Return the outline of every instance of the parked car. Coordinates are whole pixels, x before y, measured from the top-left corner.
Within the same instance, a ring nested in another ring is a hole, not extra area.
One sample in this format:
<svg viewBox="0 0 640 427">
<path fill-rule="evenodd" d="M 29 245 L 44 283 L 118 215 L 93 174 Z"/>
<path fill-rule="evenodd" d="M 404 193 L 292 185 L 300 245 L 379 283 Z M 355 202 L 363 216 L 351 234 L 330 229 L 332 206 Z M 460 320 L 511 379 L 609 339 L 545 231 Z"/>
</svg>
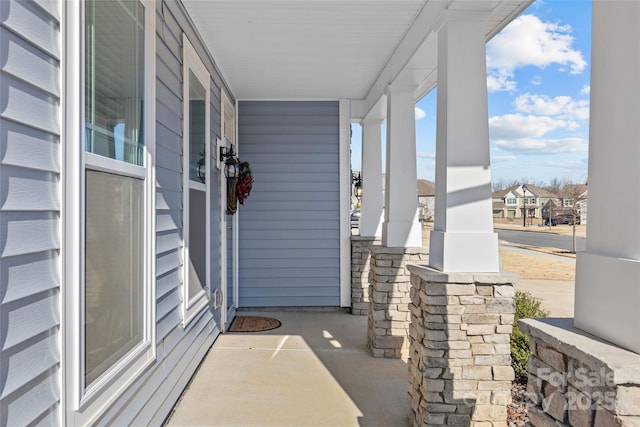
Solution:
<svg viewBox="0 0 640 427">
<path fill-rule="evenodd" d="M 551 225 L 554 226 L 558 224 L 562 224 L 573 225 L 573 216 L 571 215 L 562 215 L 557 218 L 552 218 L 551 221 Z M 579 225 L 580 223 L 580 218 L 576 216 L 576 224 Z M 549 225 L 549 219 L 545 219 L 545 225 Z"/>
<path fill-rule="evenodd" d="M 359 227 L 359 223 L 361 216 L 361 211 L 358 209 L 354 209 L 356 210 L 351 210 L 350 215 L 350 220 L 351 228 L 357 228 Z"/>
</svg>

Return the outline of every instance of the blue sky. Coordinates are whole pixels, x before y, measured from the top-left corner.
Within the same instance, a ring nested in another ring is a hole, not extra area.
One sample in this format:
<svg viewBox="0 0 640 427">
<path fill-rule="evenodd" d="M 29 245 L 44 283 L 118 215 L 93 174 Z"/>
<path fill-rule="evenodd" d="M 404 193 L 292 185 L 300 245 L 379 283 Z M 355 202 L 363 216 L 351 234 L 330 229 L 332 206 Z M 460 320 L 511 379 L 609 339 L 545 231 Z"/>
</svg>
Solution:
<svg viewBox="0 0 640 427">
<path fill-rule="evenodd" d="M 591 2 L 580 0 L 539 0 L 534 3 L 487 44 L 487 77 L 492 170 L 492 181 L 497 182 L 527 181 L 532 182 L 548 182 L 554 178 L 583 183 L 587 178 L 591 21 Z M 416 104 L 417 178 L 433 180 L 435 172 L 436 106 L 436 89 Z M 352 168 L 360 171 L 360 126 L 353 125 Z"/>
</svg>

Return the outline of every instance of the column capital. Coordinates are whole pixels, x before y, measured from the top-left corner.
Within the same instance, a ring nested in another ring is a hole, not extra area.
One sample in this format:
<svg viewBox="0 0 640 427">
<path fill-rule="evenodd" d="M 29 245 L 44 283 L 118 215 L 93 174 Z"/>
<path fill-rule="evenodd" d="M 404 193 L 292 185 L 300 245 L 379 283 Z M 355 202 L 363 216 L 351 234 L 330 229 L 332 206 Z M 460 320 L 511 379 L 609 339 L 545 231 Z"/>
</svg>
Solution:
<svg viewBox="0 0 640 427">
<path fill-rule="evenodd" d="M 385 120 L 384 118 L 372 117 L 366 117 L 359 121 L 361 125 L 381 125 Z"/>
<path fill-rule="evenodd" d="M 406 83 L 399 83 L 395 82 L 389 84 L 384 92 L 385 96 L 395 93 L 407 93 L 411 92 L 412 93 L 416 91 L 418 87 L 418 84 Z"/>
<path fill-rule="evenodd" d="M 458 10 L 444 10 L 439 16 L 434 27 L 436 32 L 440 31 L 448 22 L 484 22 L 488 20 L 490 16 L 490 11 L 480 11 Z"/>
</svg>

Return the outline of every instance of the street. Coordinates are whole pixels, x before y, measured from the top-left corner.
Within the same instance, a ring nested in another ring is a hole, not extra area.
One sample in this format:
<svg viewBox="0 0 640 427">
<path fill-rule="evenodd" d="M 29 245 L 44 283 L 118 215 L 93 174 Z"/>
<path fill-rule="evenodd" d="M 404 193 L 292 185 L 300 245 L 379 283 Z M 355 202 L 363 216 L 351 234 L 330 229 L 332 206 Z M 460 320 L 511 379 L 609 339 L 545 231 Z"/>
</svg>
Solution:
<svg viewBox="0 0 640 427">
<path fill-rule="evenodd" d="M 499 239 L 504 240 L 510 243 L 541 247 L 551 247 L 570 251 L 572 248 L 572 236 L 559 235 L 555 234 L 538 232 L 523 231 L 496 229 L 495 231 L 498 233 Z M 584 251 L 586 239 L 583 237 L 577 237 L 577 251 Z"/>
</svg>

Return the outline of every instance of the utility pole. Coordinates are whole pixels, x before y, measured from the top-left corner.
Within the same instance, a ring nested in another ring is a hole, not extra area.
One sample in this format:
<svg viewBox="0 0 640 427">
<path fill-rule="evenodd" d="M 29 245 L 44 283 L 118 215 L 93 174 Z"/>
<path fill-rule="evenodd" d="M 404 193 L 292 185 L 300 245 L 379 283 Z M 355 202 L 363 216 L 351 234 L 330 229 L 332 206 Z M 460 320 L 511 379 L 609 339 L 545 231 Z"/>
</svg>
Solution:
<svg viewBox="0 0 640 427">
<path fill-rule="evenodd" d="M 526 192 L 528 189 L 525 183 L 522 185 L 523 195 L 523 227 L 526 227 L 527 207 L 526 209 Z"/>
</svg>

